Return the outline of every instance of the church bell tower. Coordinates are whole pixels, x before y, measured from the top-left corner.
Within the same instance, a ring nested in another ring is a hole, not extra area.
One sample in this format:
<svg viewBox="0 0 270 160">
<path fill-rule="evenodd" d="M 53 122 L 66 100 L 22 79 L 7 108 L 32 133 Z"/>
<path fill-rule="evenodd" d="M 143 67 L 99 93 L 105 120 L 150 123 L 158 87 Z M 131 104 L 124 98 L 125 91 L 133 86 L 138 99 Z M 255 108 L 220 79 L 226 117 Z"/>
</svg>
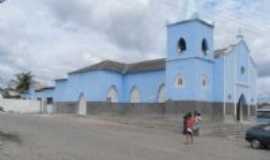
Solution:
<svg viewBox="0 0 270 160">
<path fill-rule="evenodd" d="M 166 79 L 167 91 L 168 99 L 175 101 L 207 101 L 211 98 L 212 90 L 211 85 L 213 77 L 212 73 L 213 65 L 213 35 L 214 25 L 200 18 L 196 5 L 196 0 L 186 0 L 186 16 L 184 20 L 178 22 L 167 24 L 167 54 L 166 75 Z"/>
</svg>

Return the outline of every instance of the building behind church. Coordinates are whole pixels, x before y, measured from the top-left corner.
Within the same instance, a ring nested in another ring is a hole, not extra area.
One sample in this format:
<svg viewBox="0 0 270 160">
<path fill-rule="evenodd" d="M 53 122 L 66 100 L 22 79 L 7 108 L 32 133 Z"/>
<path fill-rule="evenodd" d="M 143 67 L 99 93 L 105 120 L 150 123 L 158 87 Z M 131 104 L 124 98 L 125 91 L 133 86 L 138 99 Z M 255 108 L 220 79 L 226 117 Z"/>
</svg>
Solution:
<svg viewBox="0 0 270 160">
<path fill-rule="evenodd" d="M 40 99 L 46 101 L 58 103 L 65 102 L 77 102 L 82 96 L 90 103 L 131 104 L 166 104 L 167 110 L 171 107 L 177 108 L 178 107 L 204 110 L 204 107 L 211 106 L 214 112 L 222 112 L 220 115 L 238 120 L 246 119 L 255 112 L 257 100 L 256 82 L 257 76 L 256 66 L 251 56 L 247 43 L 242 35 L 237 35 L 237 42 L 218 50 L 214 49 L 214 25 L 202 19 L 197 16 L 193 16 L 188 19 L 167 25 L 167 58 L 144 61 L 130 64 L 108 60 L 68 73 L 68 78 L 55 80 L 55 87 L 49 87 L 29 92 L 29 98 Z"/>
</svg>

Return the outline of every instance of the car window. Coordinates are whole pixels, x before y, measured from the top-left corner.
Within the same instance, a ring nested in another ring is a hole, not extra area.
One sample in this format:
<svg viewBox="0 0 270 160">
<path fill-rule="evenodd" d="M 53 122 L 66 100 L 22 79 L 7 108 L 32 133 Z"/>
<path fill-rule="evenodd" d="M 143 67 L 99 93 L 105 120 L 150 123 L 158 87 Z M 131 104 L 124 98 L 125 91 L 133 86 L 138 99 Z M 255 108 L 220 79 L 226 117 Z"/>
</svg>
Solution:
<svg viewBox="0 0 270 160">
<path fill-rule="evenodd" d="M 270 133 L 270 126 L 268 126 L 264 127 L 265 132 L 266 131 L 269 131 Z"/>
<path fill-rule="evenodd" d="M 258 111 L 257 114 L 257 118 L 258 118 L 261 119 L 259 118 L 264 119 L 270 119 L 270 112 L 260 111 Z"/>
</svg>

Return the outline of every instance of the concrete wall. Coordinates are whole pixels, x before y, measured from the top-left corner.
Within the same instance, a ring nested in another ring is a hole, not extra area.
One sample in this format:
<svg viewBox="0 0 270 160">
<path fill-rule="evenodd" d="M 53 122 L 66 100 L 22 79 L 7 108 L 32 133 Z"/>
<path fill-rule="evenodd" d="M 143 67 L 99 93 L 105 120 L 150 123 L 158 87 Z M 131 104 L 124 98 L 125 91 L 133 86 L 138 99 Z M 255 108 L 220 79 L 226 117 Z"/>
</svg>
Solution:
<svg viewBox="0 0 270 160">
<path fill-rule="evenodd" d="M 206 119 L 222 121 L 224 119 L 223 110 L 223 103 L 215 103 L 199 102 L 195 102 L 188 101 L 184 102 L 178 102 L 156 103 L 139 103 L 135 104 L 127 103 L 116 103 L 94 102 L 87 102 L 87 114 L 89 115 L 93 114 L 108 113 L 116 113 L 126 115 L 137 115 L 139 116 L 145 114 L 149 114 L 168 115 L 175 114 L 180 115 L 189 112 L 199 111 Z M 57 113 L 69 113 L 78 114 L 78 102 L 59 102 L 54 104 L 57 109 Z"/>
<path fill-rule="evenodd" d="M 153 103 L 138 103 L 134 104 L 128 103 L 120 103 L 116 104 L 110 103 L 105 103 L 101 102 L 93 103 L 89 102 L 91 103 L 87 103 L 87 114 L 97 114 L 105 112 L 115 113 L 126 114 L 139 114 L 137 115 L 144 114 L 164 114 L 163 109 L 164 111 L 165 104 Z"/>
<path fill-rule="evenodd" d="M 4 111 L 9 112 L 10 110 L 10 112 L 27 113 L 40 113 L 41 109 L 41 102 L 39 101 L 28 100 L 24 100 L 6 99 L 0 99 L 0 106 L 4 108 Z"/>
<path fill-rule="evenodd" d="M 166 105 L 166 113 L 175 113 L 180 114 L 184 113 L 197 111 L 201 113 L 204 118 L 212 120 L 217 120 L 221 121 L 224 120 L 224 110 L 223 103 L 214 103 L 216 102 L 211 103 L 207 102 L 202 102 L 186 101 L 184 102 L 168 102 Z"/>
<path fill-rule="evenodd" d="M 69 114 L 74 114 L 78 113 L 78 104 L 79 106 L 78 102 L 56 102 L 55 104 L 54 102 L 55 112 L 55 113 L 59 113 L 62 114 L 60 113 Z"/>
</svg>

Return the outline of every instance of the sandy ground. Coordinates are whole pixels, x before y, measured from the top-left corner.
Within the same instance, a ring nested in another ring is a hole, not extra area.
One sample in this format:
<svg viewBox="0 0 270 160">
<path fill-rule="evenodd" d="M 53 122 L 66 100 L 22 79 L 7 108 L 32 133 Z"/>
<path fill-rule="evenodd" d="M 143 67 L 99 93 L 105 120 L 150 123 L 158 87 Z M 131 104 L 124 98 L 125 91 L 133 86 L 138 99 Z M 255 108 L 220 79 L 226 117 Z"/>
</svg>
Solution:
<svg viewBox="0 0 270 160">
<path fill-rule="evenodd" d="M 256 150 L 250 149 L 247 143 L 241 139 L 235 140 L 227 137 L 215 136 L 211 133 L 211 127 L 208 127 L 201 137 L 195 139 L 195 144 L 191 145 L 184 145 L 184 137 L 173 130 L 165 127 L 157 127 L 149 125 L 135 125 L 123 120 L 122 122 L 105 120 L 98 117 L 89 117 L 85 118 L 73 116 L 61 115 L 56 116 L 0 114 L 0 133 L 0 160 L 108 160 L 171 160 L 181 159 L 196 160 L 270 160 L 270 150 Z"/>
</svg>

